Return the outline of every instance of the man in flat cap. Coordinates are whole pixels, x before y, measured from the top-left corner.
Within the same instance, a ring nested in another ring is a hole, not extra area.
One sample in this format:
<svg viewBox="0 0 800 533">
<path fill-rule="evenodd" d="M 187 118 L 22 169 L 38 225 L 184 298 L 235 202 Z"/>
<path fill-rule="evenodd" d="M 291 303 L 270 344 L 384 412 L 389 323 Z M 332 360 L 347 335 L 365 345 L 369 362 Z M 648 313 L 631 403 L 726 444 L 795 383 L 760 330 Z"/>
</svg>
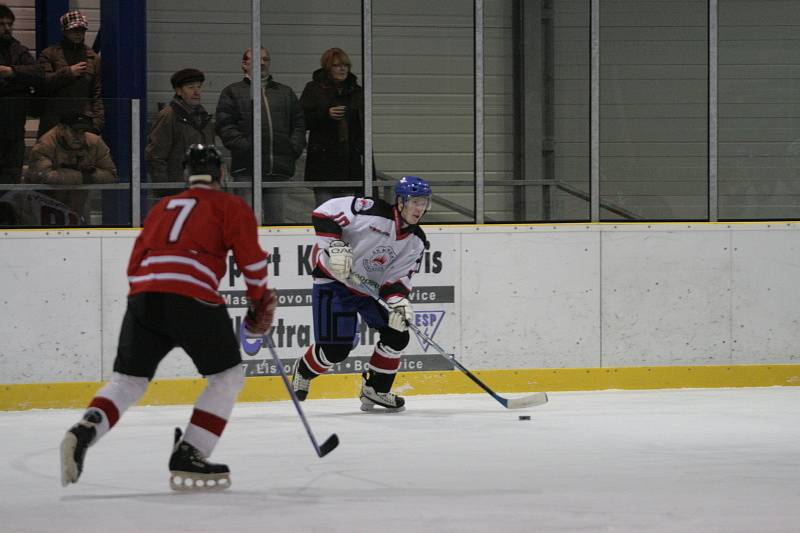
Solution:
<svg viewBox="0 0 800 533">
<path fill-rule="evenodd" d="M 104 124 L 104 108 L 101 96 L 102 89 L 101 84 L 100 58 L 84 41 L 89 26 L 87 20 L 80 11 L 74 10 L 64 14 L 60 19 L 63 37 L 61 41 L 45 49 L 41 54 L 38 61 L 44 68 L 46 82 L 39 94 L 45 96 L 37 137 L 40 137 L 58 123 L 59 117 L 67 113 L 76 112 L 82 113 L 91 118 L 92 124 L 92 131 L 99 134 Z"/>
<path fill-rule="evenodd" d="M 183 161 L 187 148 L 194 144 L 214 144 L 214 127 L 211 116 L 201 104 L 202 91 L 205 78 L 202 71 L 192 68 L 185 68 L 174 73 L 170 80 L 175 93 L 171 102 L 161 110 L 149 136 L 145 154 L 148 167 L 148 177 L 151 182 L 183 181 Z"/>
<path fill-rule="evenodd" d="M 95 127 L 91 116 L 75 112 L 62 115 L 58 124 L 45 133 L 33 147 L 28 171 L 25 176 L 25 182 L 64 186 L 57 189 L 50 189 L 43 192 L 54 199 L 68 206 L 80 215 L 83 224 L 88 218 L 86 202 L 89 195 L 89 189 L 70 189 L 70 185 L 99 184 L 112 183 L 118 180 L 116 168 L 111 157 L 109 148 L 98 135 L 90 132 Z"/>
</svg>

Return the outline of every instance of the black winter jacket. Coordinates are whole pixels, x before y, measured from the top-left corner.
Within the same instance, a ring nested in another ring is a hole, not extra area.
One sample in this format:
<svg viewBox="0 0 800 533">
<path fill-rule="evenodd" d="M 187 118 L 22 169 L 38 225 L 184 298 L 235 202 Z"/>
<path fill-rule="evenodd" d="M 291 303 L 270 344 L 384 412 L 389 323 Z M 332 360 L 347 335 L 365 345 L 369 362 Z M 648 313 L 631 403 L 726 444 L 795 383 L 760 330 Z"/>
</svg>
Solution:
<svg viewBox="0 0 800 533">
<path fill-rule="evenodd" d="M 148 166 L 148 178 L 153 182 L 183 181 L 183 161 L 187 148 L 193 144 L 214 144 L 214 127 L 211 116 L 206 112 L 201 104 L 192 114 L 188 105 L 184 103 L 180 97 L 175 96 L 168 106 L 161 110 L 150 134 L 145 151 L 145 155 Z"/>
<path fill-rule="evenodd" d="M 294 91 L 289 87 L 274 81 L 270 75 L 262 93 L 266 95 L 266 103 L 262 100 L 262 171 L 264 175 L 276 175 L 289 178 L 294 175 L 296 162 L 305 147 L 305 123 L 302 110 Z M 253 107 L 251 97 L 251 83 L 249 77 L 223 88 L 216 110 L 216 132 L 227 149 L 231 150 L 232 160 L 230 173 L 233 178 L 240 176 L 250 178 L 253 174 Z"/>
<path fill-rule="evenodd" d="M 352 180 L 363 179 L 364 173 L 363 155 L 364 151 L 364 127 L 363 90 L 357 83 L 357 77 L 351 73 L 338 88 L 323 69 L 319 69 L 314 72 L 312 81 L 307 83 L 300 99 L 306 118 L 306 123 L 310 132 L 309 136 L 305 175 L 305 179 L 311 181 L 340 180 Z M 329 108 L 342 105 L 347 106 L 345 118 L 347 127 L 346 136 L 340 129 L 340 121 L 332 119 L 328 113 Z"/>
<path fill-rule="evenodd" d="M 0 64 L 13 67 L 14 75 L 8 78 L 0 78 L 0 139 L 9 140 L 20 139 L 24 137 L 24 127 L 31 96 L 44 83 L 44 73 L 42 67 L 38 65 L 28 49 L 14 38 L 7 42 L 0 41 Z"/>
</svg>

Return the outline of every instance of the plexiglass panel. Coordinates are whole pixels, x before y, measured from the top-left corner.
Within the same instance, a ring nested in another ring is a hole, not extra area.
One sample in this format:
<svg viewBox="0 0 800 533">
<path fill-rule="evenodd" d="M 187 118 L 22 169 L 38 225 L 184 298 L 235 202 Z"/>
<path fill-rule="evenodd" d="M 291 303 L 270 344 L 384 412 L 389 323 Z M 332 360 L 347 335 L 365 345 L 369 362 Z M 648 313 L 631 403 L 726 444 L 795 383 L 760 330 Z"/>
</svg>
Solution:
<svg viewBox="0 0 800 533">
<path fill-rule="evenodd" d="M 800 101 L 800 40 L 800 11 L 796 2 L 782 1 L 767 2 L 752 0 L 736 1 L 720 0 L 719 6 L 719 216 L 723 219 L 779 219 L 800 217 Z"/>
<path fill-rule="evenodd" d="M 23 98 L 3 97 L 0 111 L 5 119 L 0 127 L 1 154 L 0 163 L 0 227 L 46 227 L 129 226 L 131 221 L 130 187 L 132 166 L 131 133 L 131 101 L 96 98 L 71 98 L 47 95 L 42 92 L 39 96 Z"/>
<path fill-rule="evenodd" d="M 682 219 L 703 220 L 708 216 L 707 152 L 708 132 L 708 69 L 707 4 L 706 0 L 663 1 L 615 0 L 601 2 L 600 55 L 601 59 L 600 116 L 601 218 L 609 220 L 631 219 L 668 220 Z"/>
<path fill-rule="evenodd" d="M 356 194 L 364 195 L 364 120 L 362 67 L 362 0 L 345 0 L 329 3 L 310 0 L 297 0 L 290 2 L 262 2 L 262 39 L 270 54 L 269 70 L 273 83 L 268 86 L 269 111 L 263 115 L 264 144 L 262 161 L 264 181 L 286 181 L 289 173 L 293 183 L 277 189 L 265 182 L 263 191 L 265 221 L 278 220 L 285 224 L 310 224 L 312 209 L 330 197 Z M 299 135 L 298 120 L 308 132 L 308 145 L 304 135 Z M 298 108 L 295 113 L 293 98 L 289 91 L 296 95 Z M 303 183 L 314 186 L 298 188 Z"/>
<path fill-rule="evenodd" d="M 586 220 L 589 216 L 589 145 L 590 37 L 588 0 L 550 1 L 489 0 L 484 2 L 485 84 L 485 151 L 486 185 L 485 194 L 486 222 L 508 222 L 559 220 Z"/>
<path fill-rule="evenodd" d="M 373 4 L 374 156 L 378 180 L 389 184 L 403 175 L 418 175 L 430 181 L 433 188 L 434 205 L 424 222 L 474 222 L 474 45 L 473 2 L 469 0 L 453 0 L 437 2 L 375 0 Z M 392 200 L 388 187 L 384 193 Z"/>
</svg>

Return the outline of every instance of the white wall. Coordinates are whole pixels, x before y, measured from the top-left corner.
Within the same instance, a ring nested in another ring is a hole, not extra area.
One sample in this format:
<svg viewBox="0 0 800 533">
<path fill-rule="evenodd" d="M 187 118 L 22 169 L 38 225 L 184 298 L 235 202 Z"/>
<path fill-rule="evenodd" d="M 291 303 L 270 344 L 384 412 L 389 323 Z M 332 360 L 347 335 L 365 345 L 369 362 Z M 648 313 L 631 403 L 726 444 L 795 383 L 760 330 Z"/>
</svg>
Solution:
<svg viewBox="0 0 800 533">
<path fill-rule="evenodd" d="M 417 288 L 454 287 L 454 301 L 415 302 L 415 311 L 422 316 L 445 312 L 433 338 L 471 368 L 548 368 L 665 365 L 796 363 L 800 358 L 800 285 L 800 224 L 738 224 L 586 225 L 426 228 L 432 245 L 424 269 L 415 279 Z M 0 339 L 0 383 L 18 383 L 101 380 L 109 377 L 127 292 L 125 268 L 136 230 L 58 231 L 17 230 L 0 233 Z M 272 285 L 285 294 L 308 294 L 311 278 L 301 270 L 302 248 L 313 242 L 308 228 L 262 231 L 261 245 L 280 259 L 278 273 L 271 269 Z M 287 332 L 300 332 L 311 325 L 310 306 L 285 304 L 277 313 Z M 281 358 L 292 359 L 303 353 L 308 338 L 287 335 L 275 338 Z M 168 357 L 158 372 L 160 377 L 194 376 L 188 357 Z M 413 340 L 406 353 L 435 357 L 434 351 Z M 225 279 L 221 291 L 243 290 L 240 280 Z M 267 352 L 243 353 L 245 361 L 269 360 Z M 369 355 L 371 349 L 365 343 L 353 355 Z M 230 315 L 240 319 L 245 309 L 233 307 Z"/>
</svg>

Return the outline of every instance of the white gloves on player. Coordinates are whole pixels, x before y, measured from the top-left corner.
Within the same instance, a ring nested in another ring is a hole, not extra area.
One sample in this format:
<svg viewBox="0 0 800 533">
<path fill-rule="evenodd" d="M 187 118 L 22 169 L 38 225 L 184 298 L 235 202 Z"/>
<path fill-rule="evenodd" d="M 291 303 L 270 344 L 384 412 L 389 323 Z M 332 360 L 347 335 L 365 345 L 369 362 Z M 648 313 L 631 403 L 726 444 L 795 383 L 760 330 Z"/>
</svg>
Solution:
<svg viewBox="0 0 800 533">
<path fill-rule="evenodd" d="M 413 319 L 413 311 L 410 303 L 408 299 L 400 296 L 391 296 L 385 301 L 391 310 L 389 314 L 388 323 L 389 327 L 398 331 L 403 332 L 408 329 L 408 325 Z"/>
<path fill-rule="evenodd" d="M 333 240 L 327 249 L 329 257 L 328 266 L 332 274 L 340 280 L 344 280 L 348 278 L 352 270 L 352 263 L 353 257 L 351 248 L 348 244 L 340 240 Z"/>
</svg>

